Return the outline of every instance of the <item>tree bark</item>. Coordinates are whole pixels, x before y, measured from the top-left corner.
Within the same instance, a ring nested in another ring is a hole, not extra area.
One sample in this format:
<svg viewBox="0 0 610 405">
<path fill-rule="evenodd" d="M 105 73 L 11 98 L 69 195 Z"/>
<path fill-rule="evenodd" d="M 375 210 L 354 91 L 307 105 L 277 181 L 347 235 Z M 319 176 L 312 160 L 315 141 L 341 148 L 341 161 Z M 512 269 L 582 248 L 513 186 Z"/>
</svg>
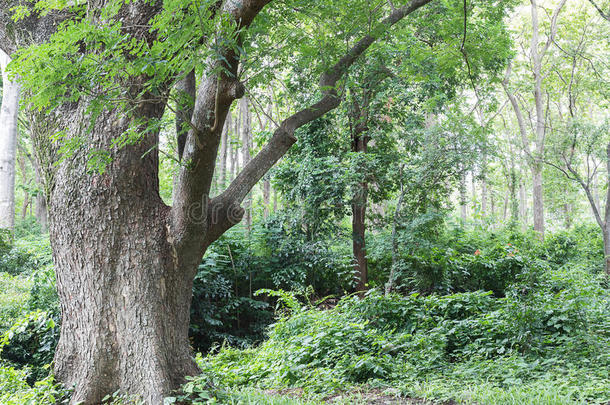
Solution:
<svg viewBox="0 0 610 405">
<path fill-rule="evenodd" d="M 392 262 L 389 276 L 388 281 L 385 286 L 385 296 L 389 295 L 392 291 L 394 287 L 394 283 L 396 276 L 398 264 L 398 238 L 397 236 L 399 220 L 403 202 L 407 189 L 402 182 L 401 178 L 400 187 L 400 194 L 393 217 L 392 228 Z M 402 169 L 400 174 L 402 177 Z"/>
<path fill-rule="evenodd" d="M 21 214 L 21 219 L 22 221 L 26 219 L 28 207 L 30 206 L 30 197 L 29 188 L 31 181 L 27 177 L 26 153 L 27 152 L 20 148 L 20 152 L 17 158 L 21 175 L 21 181 L 24 186 L 27 186 L 24 190 L 24 198 L 22 203 Z"/>
<path fill-rule="evenodd" d="M 542 239 L 544 238 L 544 231 L 545 227 L 544 218 L 543 187 L 542 172 L 542 167 L 539 165 L 533 165 L 531 168 L 532 175 L 533 191 L 533 210 L 534 226 L 534 230 L 537 231 Z"/>
<path fill-rule="evenodd" d="M 366 240 L 365 236 L 366 228 L 366 213 L 368 198 L 368 182 L 364 180 L 358 183 L 352 204 L 352 231 L 353 253 L 355 261 L 356 272 L 359 276 L 356 291 L 366 291 L 368 288 L 368 267 L 366 253 Z M 353 152 L 366 153 L 368 139 L 364 133 L 360 133 L 354 137 L 352 144 Z M 365 177 L 367 173 L 362 173 Z"/>
<path fill-rule="evenodd" d="M 194 109 L 194 103 L 196 95 L 196 82 L 195 71 L 191 70 L 176 84 L 177 98 L 179 104 L 178 111 L 176 115 L 176 130 L 178 154 L 178 159 L 181 160 L 183 155 L 189 128 L 188 124 L 192 117 Z"/>
<path fill-rule="evenodd" d="M 519 204 L 520 218 L 523 225 L 523 226 L 527 226 L 528 222 L 527 213 L 527 202 L 525 185 L 523 180 L 519 182 Z"/>
<path fill-rule="evenodd" d="M 45 185 L 40 166 L 36 158 L 30 159 L 34 169 L 36 182 L 39 188 L 39 192 L 36 194 L 35 201 L 35 216 L 41 228 L 42 233 L 48 231 L 48 221 L 47 198 L 45 190 Z"/>
<path fill-rule="evenodd" d="M 0 229 L 7 229 L 12 230 L 14 226 L 15 214 L 15 170 L 17 138 L 17 122 L 19 107 L 19 99 L 20 87 L 17 82 L 9 80 L 9 76 L 7 70 L 7 66 L 10 60 L 8 56 L 0 50 L 0 68 L 2 72 L 2 79 L 3 83 L 2 92 L 2 103 L 0 109 Z"/>
<path fill-rule="evenodd" d="M 271 191 L 271 182 L 268 176 L 264 179 L 263 186 L 263 200 L 264 210 L 263 214 L 265 219 L 267 219 L 269 215 L 270 210 L 269 210 Z"/>
</svg>

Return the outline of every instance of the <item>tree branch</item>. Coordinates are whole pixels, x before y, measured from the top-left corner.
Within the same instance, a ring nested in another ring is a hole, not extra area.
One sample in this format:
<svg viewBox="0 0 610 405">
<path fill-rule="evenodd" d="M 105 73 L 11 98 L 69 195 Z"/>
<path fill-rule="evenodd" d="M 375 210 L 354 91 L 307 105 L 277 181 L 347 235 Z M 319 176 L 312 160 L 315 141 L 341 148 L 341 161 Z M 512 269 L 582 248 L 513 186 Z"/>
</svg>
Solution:
<svg viewBox="0 0 610 405">
<path fill-rule="evenodd" d="M 510 76 L 512 69 L 512 60 L 508 65 L 504 79 L 502 82 L 502 85 L 507 96 L 512 106 L 518 122 L 519 130 L 522 139 L 523 147 L 528 157 L 531 161 L 533 158 L 530 151 L 530 142 L 528 137 L 524 119 L 519 105 L 516 97 L 512 94 L 508 88 L 508 84 Z"/>
<path fill-rule="evenodd" d="M 606 20 L 610 22 L 610 11 L 609 13 L 605 13 L 594 1 L 595 0 L 589 0 L 589 1 L 595 8 L 600 15 Z"/>
<path fill-rule="evenodd" d="M 192 209 L 209 209 L 208 199 L 221 135 L 229 108 L 234 100 L 244 97 L 245 89 L 236 77 L 241 57 L 236 49 L 241 47 L 241 35 L 237 36 L 237 46 L 229 46 L 220 50 L 220 55 L 209 61 L 210 68 L 197 91 L 190 129 L 187 136 L 183 154 L 185 164 L 181 167 L 174 195 L 174 205 L 172 209 L 172 231 L 174 235 L 174 246 L 178 255 L 185 260 L 200 260 L 206 228 L 210 226 L 205 212 L 195 215 Z M 244 0 L 242 1 L 225 1 L 218 12 L 230 16 L 235 23 L 237 32 L 246 29 L 254 19 L 271 0 Z"/>
</svg>

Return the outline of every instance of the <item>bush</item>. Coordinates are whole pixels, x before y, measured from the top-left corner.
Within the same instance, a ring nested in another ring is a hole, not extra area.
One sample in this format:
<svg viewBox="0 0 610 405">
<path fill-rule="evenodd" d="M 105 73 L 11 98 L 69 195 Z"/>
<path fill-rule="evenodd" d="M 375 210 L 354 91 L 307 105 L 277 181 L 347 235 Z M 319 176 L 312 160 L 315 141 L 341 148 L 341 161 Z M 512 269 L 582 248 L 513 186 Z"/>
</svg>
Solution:
<svg viewBox="0 0 610 405">
<path fill-rule="evenodd" d="M 49 376 L 35 383 L 31 386 L 27 383 L 31 378 L 28 369 L 17 369 L 10 367 L 0 365 L 0 403 L 4 405 L 55 405 L 61 400 L 67 398 L 67 392 L 54 382 L 53 377 Z"/>
<path fill-rule="evenodd" d="M 28 368 L 32 371 L 28 374 L 28 382 L 31 384 L 49 375 L 49 365 L 53 359 L 54 353 L 59 337 L 59 330 L 56 320 L 46 312 L 36 311 L 28 314 L 17 320 L 15 324 L 2 335 L 0 342 L 0 359 L 18 368 Z"/>
<path fill-rule="evenodd" d="M 266 297 L 255 297 L 254 292 L 262 288 L 276 289 L 303 290 L 312 285 L 316 296 L 340 293 L 353 282 L 353 268 L 350 255 L 335 249 L 326 241 L 307 241 L 301 234 L 288 232 L 284 227 L 282 217 L 271 217 L 268 221 L 254 225 L 249 233 L 239 228 L 231 230 L 211 246 L 202 261 L 194 281 L 190 332 L 196 350 L 207 351 L 215 344 L 225 343 L 243 348 L 264 339 L 267 326 L 273 321 L 272 308 L 275 300 Z"/>
<path fill-rule="evenodd" d="M 24 273 L 28 274 L 36 269 L 52 264 L 52 255 L 49 241 L 46 236 L 38 235 L 34 235 L 23 239 L 19 239 L 9 245 L 5 242 L 0 242 L 0 272 L 5 272 L 14 275 Z"/>
</svg>

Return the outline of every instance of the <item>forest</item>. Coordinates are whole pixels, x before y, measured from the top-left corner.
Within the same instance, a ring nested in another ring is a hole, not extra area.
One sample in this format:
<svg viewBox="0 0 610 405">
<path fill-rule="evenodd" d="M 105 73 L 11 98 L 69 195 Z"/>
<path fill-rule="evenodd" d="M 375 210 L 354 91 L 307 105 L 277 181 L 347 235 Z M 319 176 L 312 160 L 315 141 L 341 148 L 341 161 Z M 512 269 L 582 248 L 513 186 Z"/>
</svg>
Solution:
<svg viewBox="0 0 610 405">
<path fill-rule="evenodd" d="M 0 405 L 106 404 L 125 405 L 231 404 L 306 405 L 333 404 L 527 405 L 610 404 L 610 0 L 0 0 Z"/>
</svg>

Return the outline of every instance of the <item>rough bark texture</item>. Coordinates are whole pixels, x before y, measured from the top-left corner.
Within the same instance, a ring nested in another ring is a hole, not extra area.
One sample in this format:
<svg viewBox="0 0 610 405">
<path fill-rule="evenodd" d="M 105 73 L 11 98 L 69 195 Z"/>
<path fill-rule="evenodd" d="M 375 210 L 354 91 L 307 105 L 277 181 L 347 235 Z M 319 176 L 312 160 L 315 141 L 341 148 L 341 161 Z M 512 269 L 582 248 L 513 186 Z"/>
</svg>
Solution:
<svg viewBox="0 0 610 405">
<path fill-rule="evenodd" d="M 86 154 L 80 153 L 68 164 L 62 163 L 54 173 L 55 180 L 50 199 L 50 235 L 53 246 L 62 315 L 61 336 L 55 356 L 55 372 L 58 380 L 75 389 L 72 404 L 81 401 L 87 404 L 100 403 L 104 396 L 117 390 L 141 396 L 149 404 L 162 404 L 162 396 L 179 387 L 185 376 L 197 373 L 188 339 L 189 312 L 194 268 L 187 265 L 176 265 L 169 228 L 169 208 L 162 203 L 158 193 L 158 157 L 154 152 L 140 157 L 158 141 L 153 136 L 138 145 L 113 151 L 113 160 L 103 174 L 86 174 Z M 121 120 L 115 114 L 107 114 L 99 121 L 90 137 L 96 146 L 108 147 L 111 136 L 117 136 L 127 129 L 127 123 L 115 124 Z M 161 117 L 161 108 L 153 114 Z M 75 112 L 66 113 L 67 120 Z"/>
<path fill-rule="evenodd" d="M 188 123 L 191 119 L 193 114 L 194 108 L 193 108 L 196 95 L 196 82 L 195 71 L 193 70 L 184 75 L 186 76 L 176 84 L 177 98 L 182 105 L 177 112 L 176 117 L 176 132 L 177 136 L 178 158 L 181 159 L 183 155 L 189 128 Z"/>
<path fill-rule="evenodd" d="M 20 88 L 18 82 L 10 80 L 7 70 L 7 66 L 10 60 L 8 56 L 0 50 L 0 68 L 2 71 L 2 103 L 0 109 L 0 229 L 13 229 L 14 225 L 15 209 L 15 171 L 17 136 L 17 122 L 19 107 L 19 98 Z"/>
</svg>

